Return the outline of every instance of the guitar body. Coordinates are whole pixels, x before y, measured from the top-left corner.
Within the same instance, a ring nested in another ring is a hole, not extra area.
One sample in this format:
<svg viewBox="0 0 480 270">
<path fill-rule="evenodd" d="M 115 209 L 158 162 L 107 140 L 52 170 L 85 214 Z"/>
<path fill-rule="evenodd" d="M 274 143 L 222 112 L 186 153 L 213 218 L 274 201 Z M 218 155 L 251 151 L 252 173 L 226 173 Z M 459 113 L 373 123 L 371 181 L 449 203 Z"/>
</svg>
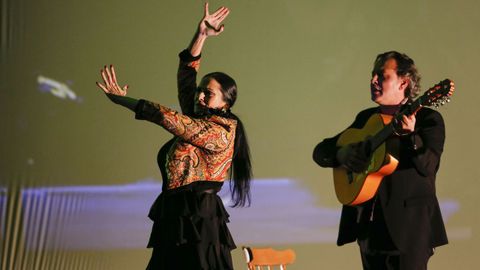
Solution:
<svg viewBox="0 0 480 270">
<path fill-rule="evenodd" d="M 335 191 L 338 199 L 343 205 L 357 205 L 370 199 L 375 195 L 380 184 L 384 176 L 391 174 L 396 169 L 398 162 L 394 157 L 386 153 L 386 147 L 384 142 L 379 147 L 375 149 L 372 155 L 370 163 L 366 171 L 361 173 L 350 172 L 345 167 L 338 167 L 333 169 Z M 374 135 L 385 127 L 385 122 L 389 122 L 392 118 L 384 118 L 379 114 L 374 114 L 368 120 L 362 129 L 347 129 L 341 134 L 337 142 L 337 146 L 344 146 L 353 143 L 361 142 Z"/>
</svg>

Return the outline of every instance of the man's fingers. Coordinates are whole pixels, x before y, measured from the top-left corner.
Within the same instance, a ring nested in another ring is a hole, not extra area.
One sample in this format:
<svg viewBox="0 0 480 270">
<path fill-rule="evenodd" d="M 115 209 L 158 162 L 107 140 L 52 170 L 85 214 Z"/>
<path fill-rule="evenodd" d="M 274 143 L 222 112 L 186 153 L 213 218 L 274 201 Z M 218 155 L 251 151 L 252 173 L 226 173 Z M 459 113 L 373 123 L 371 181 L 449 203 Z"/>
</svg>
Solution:
<svg viewBox="0 0 480 270">
<path fill-rule="evenodd" d="M 365 160 L 358 160 L 352 159 L 351 161 L 350 159 L 348 163 L 347 161 L 347 167 L 351 168 L 349 169 L 355 172 L 361 172 L 365 170 L 368 166 L 369 162 L 368 162 Z"/>
</svg>

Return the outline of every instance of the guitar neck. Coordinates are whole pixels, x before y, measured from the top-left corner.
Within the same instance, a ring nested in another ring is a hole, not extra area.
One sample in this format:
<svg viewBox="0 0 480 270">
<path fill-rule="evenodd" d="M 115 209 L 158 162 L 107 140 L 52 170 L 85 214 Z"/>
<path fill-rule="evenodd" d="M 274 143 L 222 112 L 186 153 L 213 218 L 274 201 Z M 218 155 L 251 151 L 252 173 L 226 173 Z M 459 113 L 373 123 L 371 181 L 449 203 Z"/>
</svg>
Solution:
<svg viewBox="0 0 480 270">
<path fill-rule="evenodd" d="M 421 97 L 406 106 L 401 112 L 397 114 L 393 117 L 391 122 L 369 139 L 369 150 L 371 154 L 374 151 L 383 143 L 394 133 L 395 129 L 395 123 L 400 123 L 402 119 L 403 115 L 409 116 L 417 112 L 422 106 L 422 97 Z"/>
<path fill-rule="evenodd" d="M 387 125 L 372 137 L 368 139 L 369 143 L 369 150 L 368 154 L 370 155 L 372 153 L 384 142 L 393 134 L 394 130 L 394 128 L 392 124 L 391 123 Z"/>
</svg>

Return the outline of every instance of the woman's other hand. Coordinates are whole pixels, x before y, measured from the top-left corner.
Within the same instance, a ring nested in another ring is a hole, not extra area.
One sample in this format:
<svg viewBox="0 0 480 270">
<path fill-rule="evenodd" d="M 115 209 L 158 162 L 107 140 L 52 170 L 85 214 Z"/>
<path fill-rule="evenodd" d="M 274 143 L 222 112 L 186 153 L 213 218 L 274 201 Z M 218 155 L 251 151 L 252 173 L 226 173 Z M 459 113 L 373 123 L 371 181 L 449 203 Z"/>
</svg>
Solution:
<svg viewBox="0 0 480 270">
<path fill-rule="evenodd" d="M 104 67 L 101 71 L 101 75 L 103 80 L 103 84 L 96 81 L 96 85 L 100 88 L 108 95 L 122 96 L 126 96 L 127 94 L 128 85 L 126 85 L 122 87 L 120 87 L 117 81 L 115 70 L 112 64 L 110 67 L 104 66 Z"/>
</svg>

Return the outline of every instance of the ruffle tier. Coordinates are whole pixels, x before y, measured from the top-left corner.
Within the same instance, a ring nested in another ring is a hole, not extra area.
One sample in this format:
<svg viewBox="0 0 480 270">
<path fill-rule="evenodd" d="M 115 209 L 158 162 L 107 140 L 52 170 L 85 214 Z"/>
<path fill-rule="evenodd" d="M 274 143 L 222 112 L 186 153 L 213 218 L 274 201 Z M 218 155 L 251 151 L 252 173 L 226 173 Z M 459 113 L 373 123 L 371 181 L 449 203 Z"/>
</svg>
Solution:
<svg viewBox="0 0 480 270">
<path fill-rule="evenodd" d="M 199 181 L 182 187 L 162 192 L 153 203 L 148 217 L 154 222 L 148 245 L 153 249 L 152 257 L 147 269 L 184 269 L 188 270 L 203 269 L 233 269 L 231 250 L 237 248 L 228 228 L 229 216 L 217 192 L 221 189 L 222 182 Z"/>
</svg>

